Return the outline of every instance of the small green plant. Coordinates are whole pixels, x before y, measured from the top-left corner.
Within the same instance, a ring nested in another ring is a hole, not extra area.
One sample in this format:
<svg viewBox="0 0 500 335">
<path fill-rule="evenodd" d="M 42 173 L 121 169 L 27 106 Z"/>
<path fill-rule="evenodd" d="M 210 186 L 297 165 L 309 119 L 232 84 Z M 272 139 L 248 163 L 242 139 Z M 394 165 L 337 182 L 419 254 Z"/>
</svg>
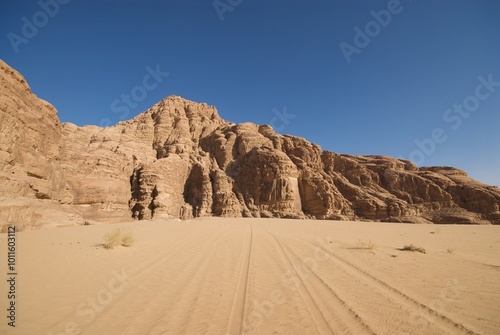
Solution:
<svg viewBox="0 0 500 335">
<path fill-rule="evenodd" d="M 399 250 L 406 251 L 419 252 L 425 254 L 426 252 L 426 250 L 424 248 L 415 246 L 416 245 L 411 244 L 410 245 L 406 245 L 401 249 Z"/>
<path fill-rule="evenodd" d="M 132 233 L 130 232 L 123 232 L 122 229 L 118 228 L 113 231 L 104 235 L 104 242 L 103 247 L 106 249 L 112 249 L 120 245 L 124 246 L 125 247 L 129 247 L 134 243 L 134 239 Z"/>
</svg>

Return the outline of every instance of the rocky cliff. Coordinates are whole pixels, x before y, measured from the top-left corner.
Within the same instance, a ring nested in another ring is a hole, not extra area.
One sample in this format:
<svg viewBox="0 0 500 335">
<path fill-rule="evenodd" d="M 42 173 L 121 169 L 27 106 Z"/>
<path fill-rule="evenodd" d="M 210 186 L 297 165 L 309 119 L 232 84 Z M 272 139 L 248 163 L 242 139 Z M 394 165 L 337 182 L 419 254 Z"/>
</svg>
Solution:
<svg viewBox="0 0 500 335">
<path fill-rule="evenodd" d="M 448 167 L 419 167 L 408 161 L 382 156 L 353 156 L 324 151 L 319 146 L 299 137 L 278 134 L 270 126 L 247 123 L 236 125 L 220 118 L 215 108 L 204 103 L 199 104 L 176 96 L 168 97 L 134 118 L 111 127 L 81 126 L 60 122 L 53 106 L 35 96 L 22 76 L 0 60 L 0 225 L 15 224 L 29 228 L 73 224 L 97 221 L 103 222 L 164 217 L 181 217 L 186 218 L 202 216 L 313 218 L 322 219 L 356 219 L 424 223 L 461 223 L 500 224 L 500 188 L 482 184 L 467 177 L 464 171 Z"/>
</svg>

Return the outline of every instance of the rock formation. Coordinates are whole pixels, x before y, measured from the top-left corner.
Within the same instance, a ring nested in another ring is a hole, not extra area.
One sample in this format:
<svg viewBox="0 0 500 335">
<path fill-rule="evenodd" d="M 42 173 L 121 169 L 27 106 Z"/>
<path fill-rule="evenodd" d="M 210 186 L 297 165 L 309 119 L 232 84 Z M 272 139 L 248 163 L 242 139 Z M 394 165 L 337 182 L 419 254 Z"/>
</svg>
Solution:
<svg viewBox="0 0 500 335">
<path fill-rule="evenodd" d="M 54 106 L 34 96 L 22 75 L 0 60 L 0 225 L 13 224 L 28 228 L 75 224 L 95 221 L 106 222 L 167 217 L 189 218 L 202 216 L 265 217 L 371 220 L 416 223 L 461 223 L 500 224 L 500 188 L 482 184 L 467 177 L 464 171 L 448 167 L 419 167 L 408 161 L 382 156 L 353 156 L 324 151 L 317 145 L 299 137 L 278 134 L 270 126 L 247 123 L 236 125 L 220 118 L 215 108 L 204 103 L 199 104 L 176 96 L 170 96 L 134 118 L 106 128 L 91 126 L 78 127 L 70 123 L 60 123 Z"/>
</svg>

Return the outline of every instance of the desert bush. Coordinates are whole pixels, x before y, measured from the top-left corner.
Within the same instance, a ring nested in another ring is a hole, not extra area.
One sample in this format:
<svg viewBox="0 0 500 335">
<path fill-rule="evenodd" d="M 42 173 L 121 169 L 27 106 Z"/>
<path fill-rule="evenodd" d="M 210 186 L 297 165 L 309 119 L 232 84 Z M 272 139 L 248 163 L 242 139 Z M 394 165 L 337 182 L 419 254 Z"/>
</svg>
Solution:
<svg viewBox="0 0 500 335">
<path fill-rule="evenodd" d="M 118 228 L 113 231 L 104 235 L 104 242 L 103 247 L 107 249 L 112 249 L 120 245 L 127 247 L 129 247 L 134 243 L 134 239 L 132 233 L 130 232 L 123 232 L 123 230 L 119 228 Z"/>
<path fill-rule="evenodd" d="M 356 244 L 356 248 L 354 249 L 363 249 L 372 250 L 375 248 L 375 244 L 371 241 L 367 241 L 359 240 L 358 241 Z"/>
<path fill-rule="evenodd" d="M 122 232 L 121 229 L 115 229 L 115 230 L 111 232 L 104 235 L 104 245 L 103 243 L 104 248 L 108 249 L 112 249 L 119 245 L 120 245 L 121 237 Z"/>
<path fill-rule="evenodd" d="M 400 250 L 406 251 L 419 252 L 425 254 L 426 252 L 426 250 L 424 248 L 415 246 L 416 245 L 411 244 L 410 245 L 406 245 Z"/>
<path fill-rule="evenodd" d="M 129 247 L 133 245 L 134 241 L 134 238 L 131 232 L 130 231 L 124 233 L 121 239 L 121 245 L 125 247 Z"/>
</svg>

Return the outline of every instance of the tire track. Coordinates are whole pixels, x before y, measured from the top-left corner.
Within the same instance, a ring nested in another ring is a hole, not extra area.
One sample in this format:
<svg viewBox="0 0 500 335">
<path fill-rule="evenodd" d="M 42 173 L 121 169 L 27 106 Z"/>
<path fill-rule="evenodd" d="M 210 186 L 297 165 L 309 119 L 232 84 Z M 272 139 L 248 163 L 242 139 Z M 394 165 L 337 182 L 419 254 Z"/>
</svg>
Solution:
<svg viewBox="0 0 500 335">
<path fill-rule="evenodd" d="M 190 258 L 186 270 L 175 278 L 174 282 L 169 284 L 170 287 L 175 287 L 174 294 L 171 298 L 170 307 L 156 313 L 162 319 L 154 319 L 155 324 L 149 329 L 148 334 L 163 334 L 170 332 L 182 334 L 187 334 L 186 328 L 191 324 L 193 312 L 200 296 L 201 292 L 204 288 L 205 279 L 213 267 L 211 266 L 221 246 L 221 242 L 229 236 L 229 232 L 221 237 L 213 244 L 200 251 L 195 258 Z M 130 333 L 136 334 L 140 331 L 144 331 L 144 328 L 140 328 Z M 155 297 L 156 300 L 162 301 L 165 294 L 163 294 L 161 299 Z M 195 286 L 196 290 L 188 289 Z M 146 315 L 153 314 L 146 311 Z M 154 304 L 150 304 L 153 305 L 150 309 L 154 309 Z M 175 324 L 171 321 L 175 319 Z"/>
<path fill-rule="evenodd" d="M 381 293 L 393 301 L 397 301 L 401 305 L 405 306 L 408 311 L 412 311 L 419 310 L 421 315 L 426 313 L 435 317 L 438 322 L 436 322 L 436 326 L 446 332 L 456 334 L 457 330 L 466 334 L 479 335 L 475 332 L 456 322 L 444 315 L 424 304 L 419 302 L 406 294 L 395 288 L 345 259 L 335 254 L 330 250 L 320 245 L 316 245 L 310 242 L 296 238 L 297 240 L 316 248 L 318 247 L 324 251 L 329 259 L 336 263 L 335 264 L 349 275 L 366 284 L 377 289 Z"/>
<path fill-rule="evenodd" d="M 272 238 L 272 240 L 281 259 L 289 271 L 294 273 L 293 280 L 294 284 L 308 309 L 314 321 L 319 334 L 334 334 L 324 316 L 307 288 L 304 284 L 304 282 L 295 265 L 291 261 L 284 250 L 278 239 L 269 231 L 260 224 L 261 228 L 269 234 Z"/>
<path fill-rule="evenodd" d="M 239 275 L 234 296 L 231 310 L 226 331 L 226 335 L 240 334 L 242 333 L 244 316 L 245 304 L 247 299 L 248 283 L 250 264 L 253 242 L 253 223 L 250 221 L 250 231 L 245 245 L 242 252 L 242 260 L 239 272 Z"/>
<path fill-rule="evenodd" d="M 195 235 L 188 239 L 184 240 L 184 242 L 179 243 L 177 247 L 167 255 L 157 257 L 156 259 L 146 264 L 140 268 L 133 274 L 130 276 L 134 277 L 144 273 L 147 269 L 149 273 L 157 269 L 156 264 L 162 263 L 171 258 L 180 252 L 186 250 L 186 246 L 189 245 L 201 237 L 199 235 L 201 235 L 210 230 L 210 228 L 206 228 L 204 231 L 199 233 Z"/>
<path fill-rule="evenodd" d="M 323 314 L 325 315 L 331 326 L 335 331 L 337 330 L 342 334 L 376 334 L 370 327 L 354 310 L 351 306 L 336 293 L 334 289 L 329 286 L 313 269 L 300 259 L 300 258 L 290 247 L 285 245 L 285 249 L 300 263 L 308 269 L 307 273 L 312 275 L 311 280 L 316 282 L 318 285 L 310 284 L 310 290 L 316 291 L 317 296 L 326 300 L 325 296 L 332 298 L 327 301 Z M 320 289 L 322 286 L 323 290 Z"/>
<path fill-rule="evenodd" d="M 152 301 L 150 295 L 144 295 L 147 291 L 140 294 L 140 292 L 129 292 L 126 294 L 120 294 L 108 308 L 98 314 L 91 324 L 87 324 L 81 327 L 84 329 L 95 327 L 105 319 L 112 320 L 106 323 L 116 322 L 118 326 L 123 326 L 123 319 L 121 322 L 118 317 L 123 312 L 123 308 L 118 305 L 123 305 L 124 301 L 130 301 L 129 306 L 137 305 L 139 300 L 148 300 L 148 307 L 138 312 L 132 313 L 133 318 L 128 319 L 128 326 L 126 326 L 122 333 L 125 334 L 137 326 L 134 320 L 140 320 L 144 316 L 151 318 L 151 315 L 155 315 L 157 310 L 155 302 L 161 301 L 167 297 L 170 291 L 168 290 L 157 290 L 158 294 L 154 295 Z M 223 239 L 229 237 L 227 231 L 225 234 L 217 235 L 206 243 L 202 244 L 200 251 L 196 252 L 195 257 L 191 258 L 189 254 L 183 256 L 191 261 L 185 262 L 187 266 L 173 276 L 166 285 L 178 287 L 174 296 L 176 296 L 183 292 L 183 287 L 198 274 L 200 270 L 206 270 L 208 260 L 212 257 L 215 252 L 217 246 Z M 168 255 L 146 265 L 141 268 L 137 275 L 130 275 L 128 286 L 144 287 L 144 283 L 151 279 L 151 272 L 160 276 L 163 272 L 167 271 L 171 268 L 170 261 L 172 259 L 184 250 L 193 250 L 184 246 L 194 243 L 203 234 L 197 234 L 178 246 L 175 250 Z M 212 250 L 208 258 L 206 253 L 201 252 L 201 250 Z M 169 303 L 175 302 L 179 300 L 169 299 Z M 117 317 L 108 317 L 116 314 Z M 198 264 L 204 264 L 199 267 Z M 171 264 L 179 264 L 174 262 Z M 139 331 L 145 328 L 140 328 Z"/>
<path fill-rule="evenodd" d="M 150 273 L 154 272 L 158 268 L 157 265 L 165 263 L 171 259 L 193 242 L 200 237 L 196 235 L 186 240 L 181 240 L 172 251 L 160 255 L 148 263 L 142 266 L 133 273 L 129 273 L 127 276 L 133 280 L 137 280 L 140 278 L 149 277 Z M 62 318 L 58 321 L 47 327 L 44 332 L 48 333 L 55 330 L 59 329 L 63 329 L 68 320 L 73 321 L 76 317 L 75 318 L 76 310 L 76 305 L 69 314 L 68 313 Z M 114 304 L 126 298 L 126 296 L 119 295 L 114 302 Z M 99 289 L 105 286 L 103 282 L 101 286 L 96 287 L 96 292 L 92 292 L 95 294 L 99 291 Z M 205 231 L 209 231 L 208 227 Z M 85 324 L 84 327 L 88 325 L 89 324 Z M 79 316 L 78 319 L 82 319 Z M 95 320 L 91 321 L 95 323 Z"/>
</svg>

